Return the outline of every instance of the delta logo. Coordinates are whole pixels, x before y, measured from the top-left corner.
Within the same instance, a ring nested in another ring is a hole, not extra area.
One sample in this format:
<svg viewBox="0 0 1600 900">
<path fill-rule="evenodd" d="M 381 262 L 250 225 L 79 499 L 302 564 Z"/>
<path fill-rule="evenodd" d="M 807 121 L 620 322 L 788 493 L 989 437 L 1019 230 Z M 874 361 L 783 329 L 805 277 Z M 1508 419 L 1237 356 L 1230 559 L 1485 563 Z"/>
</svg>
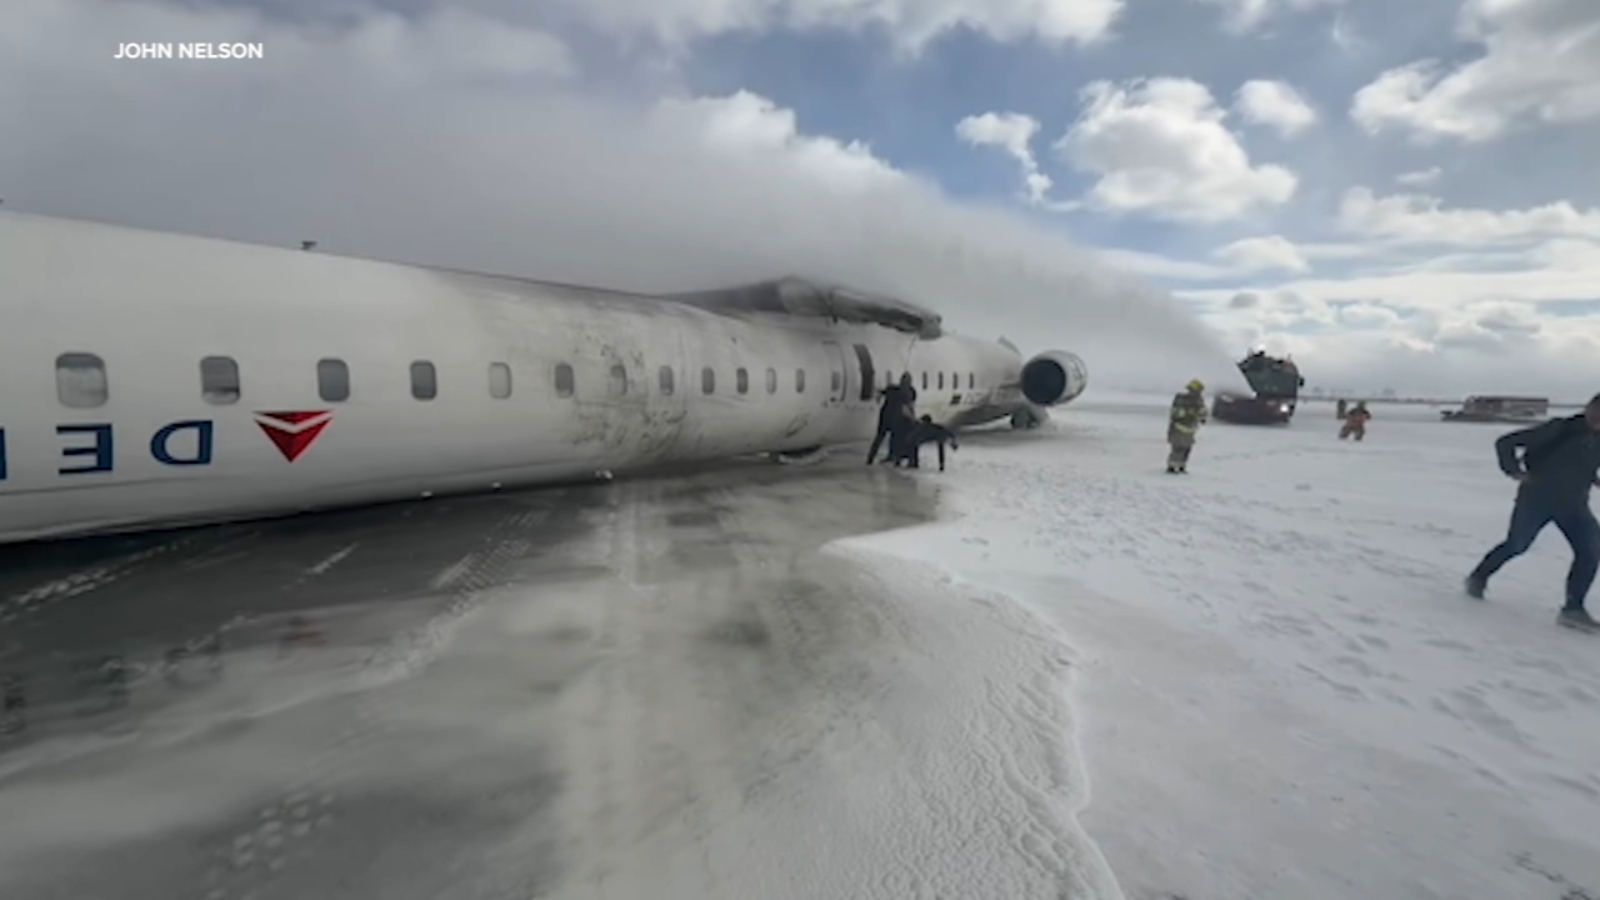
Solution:
<svg viewBox="0 0 1600 900">
<path fill-rule="evenodd" d="M 332 410 L 314 411 L 260 412 L 254 413 L 256 423 L 288 462 L 294 462 L 307 451 L 331 422 L 333 414 Z"/>
</svg>

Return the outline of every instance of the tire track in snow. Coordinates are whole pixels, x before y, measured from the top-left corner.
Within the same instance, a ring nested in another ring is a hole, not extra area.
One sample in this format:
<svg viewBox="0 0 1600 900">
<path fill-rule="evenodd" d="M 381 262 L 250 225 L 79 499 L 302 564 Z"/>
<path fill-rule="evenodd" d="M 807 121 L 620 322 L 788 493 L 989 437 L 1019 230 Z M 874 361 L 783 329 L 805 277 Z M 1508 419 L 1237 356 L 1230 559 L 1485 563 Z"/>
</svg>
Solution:
<svg viewBox="0 0 1600 900">
<path fill-rule="evenodd" d="M 153 559 L 195 543 L 194 537 L 173 540 L 115 558 L 36 585 L 31 588 L 11 594 L 0 601 L 0 624 L 5 624 L 23 615 L 35 612 L 46 606 L 92 592 L 131 575 Z"/>
<path fill-rule="evenodd" d="M 587 550 L 600 574 L 572 583 L 568 591 L 582 599 L 597 655 L 594 665 L 561 695 L 564 752 L 570 787 L 561 800 L 572 871 L 555 896 L 625 898 L 653 890 L 697 896 L 714 895 L 717 876 L 702 844 L 732 788 L 733 775 L 716 743 L 727 730 L 718 701 L 718 681 L 705 663 L 706 646 L 696 639 L 695 630 L 726 615 L 724 595 L 716 586 L 726 573 L 713 568 L 686 582 L 658 577 L 660 556 L 673 548 L 660 535 L 664 508 L 650 485 L 619 487 L 629 497 L 598 530 Z M 672 889 L 646 887 L 670 869 Z M 726 521 L 711 526 L 727 533 Z M 694 849 L 682 852 L 685 837 Z"/>
<path fill-rule="evenodd" d="M 305 576 L 313 576 L 325 574 L 355 551 L 360 543 L 351 543 L 310 567 L 305 572 Z"/>
<path fill-rule="evenodd" d="M 342 693 L 350 699 L 352 715 L 324 749 L 269 802 L 242 814 L 228 833 L 211 841 L 212 864 L 194 896 L 208 900 L 247 900 L 269 891 L 292 864 L 307 862 L 317 851 L 310 838 L 335 826 L 343 810 L 340 801 L 393 732 L 402 692 L 395 690 L 424 669 L 437 656 L 464 619 L 499 583 L 504 572 L 531 548 L 520 535 L 547 517 L 540 511 L 507 516 L 489 529 L 483 541 L 487 549 L 473 552 L 454 567 L 452 599 L 424 623 L 391 639 L 370 653 Z M 355 549 L 353 544 L 328 558 L 336 563 Z"/>
</svg>

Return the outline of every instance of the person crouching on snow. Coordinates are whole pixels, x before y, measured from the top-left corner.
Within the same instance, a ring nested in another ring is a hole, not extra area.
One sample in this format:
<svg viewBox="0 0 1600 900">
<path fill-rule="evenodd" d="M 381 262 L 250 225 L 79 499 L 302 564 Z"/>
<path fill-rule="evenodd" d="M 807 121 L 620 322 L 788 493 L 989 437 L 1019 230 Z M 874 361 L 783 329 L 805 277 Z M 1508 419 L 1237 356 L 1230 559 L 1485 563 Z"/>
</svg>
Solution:
<svg viewBox="0 0 1600 900">
<path fill-rule="evenodd" d="M 950 430 L 933 422 L 930 415 L 925 414 L 913 424 L 903 440 L 902 454 L 898 463 L 903 460 L 910 468 L 920 468 L 920 445 L 932 442 L 937 444 L 939 471 L 944 471 L 946 466 L 945 445 L 949 444 L 952 451 L 958 449 L 958 445 L 955 434 Z"/>
</svg>

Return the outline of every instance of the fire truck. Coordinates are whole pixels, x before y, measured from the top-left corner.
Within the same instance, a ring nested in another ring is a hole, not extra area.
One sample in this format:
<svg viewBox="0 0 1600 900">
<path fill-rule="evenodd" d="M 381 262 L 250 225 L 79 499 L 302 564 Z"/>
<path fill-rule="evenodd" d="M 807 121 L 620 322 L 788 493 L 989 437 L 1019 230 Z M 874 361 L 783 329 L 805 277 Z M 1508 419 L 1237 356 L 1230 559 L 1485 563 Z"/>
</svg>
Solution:
<svg viewBox="0 0 1600 900">
<path fill-rule="evenodd" d="M 1287 424 L 1295 412 L 1299 390 L 1305 382 L 1291 358 L 1269 357 L 1264 351 L 1256 351 L 1249 354 L 1237 364 L 1254 394 L 1249 394 L 1231 391 L 1221 391 L 1216 394 L 1213 404 L 1212 415 L 1216 420 L 1238 424 Z"/>
</svg>

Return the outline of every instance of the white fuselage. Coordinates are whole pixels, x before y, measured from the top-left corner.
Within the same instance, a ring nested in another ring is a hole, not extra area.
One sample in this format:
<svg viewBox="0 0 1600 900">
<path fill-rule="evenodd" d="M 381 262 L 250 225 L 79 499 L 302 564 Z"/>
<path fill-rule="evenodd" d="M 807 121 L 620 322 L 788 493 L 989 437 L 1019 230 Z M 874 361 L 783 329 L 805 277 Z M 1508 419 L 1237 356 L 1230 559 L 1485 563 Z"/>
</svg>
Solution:
<svg viewBox="0 0 1600 900">
<path fill-rule="evenodd" d="M 909 370 L 919 392 L 917 412 L 964 424 L 1007 415 L 1019 405 L 1020 356 L 1006 346 L 950 335 L 927 341 L 888 327 L 774 313 L 727 315 L 672 300 L 54 219 L 0 213 L 0 542 L 197 523 L 548 482 L 663 463 L 805 449 L 868 438 L 876 428 L 877 388 Z"/>
</svg>

